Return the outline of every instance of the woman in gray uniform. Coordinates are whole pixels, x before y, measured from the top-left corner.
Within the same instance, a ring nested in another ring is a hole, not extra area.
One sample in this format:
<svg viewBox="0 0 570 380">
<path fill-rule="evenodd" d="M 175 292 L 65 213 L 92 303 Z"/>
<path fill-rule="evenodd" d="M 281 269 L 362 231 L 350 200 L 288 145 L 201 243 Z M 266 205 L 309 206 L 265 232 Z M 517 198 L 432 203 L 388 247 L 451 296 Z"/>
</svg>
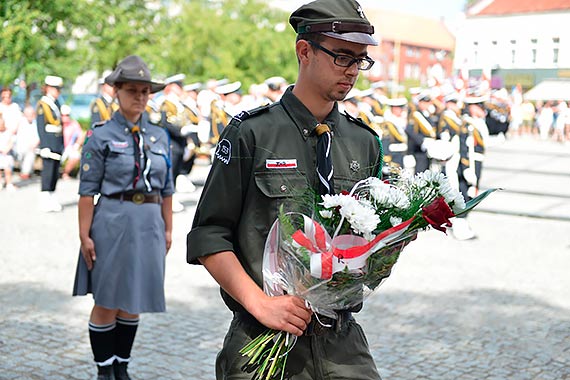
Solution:
<svg viewBox="0 0 570 380">
<path fill-rule="evenodd" d="M 109 121 L 95 125 L 87 134 L 87 139 L 82 152 L 78 206 L 81 247 L 73 295 L 93 294 L 94 303 L 89 322 L 90 341 L 98 371 L 98 380 L 113 379 L 128 380 L 127 367 L 141 312 L 165 312 L 164 285 L 165 257 L 171 245 L 173 184 L 170 166 L 169 138 L 165 130 L 149 121 L 145 108 L 150 94 L 161 90 L 164 86 L 152 81 L 148 67 L 139 56 L 129 56 L 119 63 L 116 69 L 106 78 L 106 82 L 114 87 L 120 108 Z M 94 196 L 99 194 L 100 198 L 95 205 Z"/>
</svg>

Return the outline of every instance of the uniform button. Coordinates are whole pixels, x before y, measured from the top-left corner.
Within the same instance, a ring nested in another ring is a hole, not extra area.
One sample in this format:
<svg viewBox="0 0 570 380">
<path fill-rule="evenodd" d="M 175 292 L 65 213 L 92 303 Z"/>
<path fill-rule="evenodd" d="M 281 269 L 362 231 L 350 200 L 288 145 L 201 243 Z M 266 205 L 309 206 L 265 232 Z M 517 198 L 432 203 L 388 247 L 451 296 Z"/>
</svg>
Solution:
<svg viewBox="0 0 570 380">
<path fill-rule="evenodd" d="M 309 134 L 309 133 L 308 129 L 303 129 L 303 131 L 302 131 L 304 136 L 308 136 Z"/>
<path fill-rule="evenodd" d="M 280 187 L 280 191 L 284 193 L 284 191 L 285 193 L 288 189 L 286 185 L 281 185 Z"/>
</svg>

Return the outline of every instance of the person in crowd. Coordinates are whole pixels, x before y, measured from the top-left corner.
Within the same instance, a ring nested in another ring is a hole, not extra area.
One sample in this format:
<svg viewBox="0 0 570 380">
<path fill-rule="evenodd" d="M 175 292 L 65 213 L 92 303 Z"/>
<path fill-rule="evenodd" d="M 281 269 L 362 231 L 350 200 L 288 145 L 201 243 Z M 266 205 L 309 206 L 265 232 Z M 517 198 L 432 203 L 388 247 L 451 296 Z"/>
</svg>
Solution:
<svg viewBox="0 0 570 380">
<path fill-rule="evenodd" d="M 430 159 L 428 155 L 429 150 L 436 138 L 436 128 L 437 124 L 430 109 L 433 107 L 430 95 L 426 90 L 418 95 L 414 102 L 417 104 L 417 110 L 413 111 L 409 117 L 409 123 L 405 130 L 408 137 L 408 154 L 414 157 L 415 163 L 415 173 L 419 173 L 428 169 L 430 165 Z"/>
<path fill-rule="evenodd" d="M 89 335 L 95 363 L 98 369 L 98 380 L 130 380 L 127 370 L 141 312 L 165 312 L 164 280 L 165 258 L 172 241 L 172 195 L 174 190 L 170 165 L 169 138 L 164 128 L 150 122 L 145 109 L 150 94 L 161 90 L 165 85 L 153 81 L 147 65 L 139 56 L 132 55 L 123 59 L 105 80 L 114 88 L 120 109 L 104 125 L 96 125 L 88 132 L 81 159 L 78 208 L 79 218 L 79 234 L 81 245 L 73 292 L 73 296 L 93 294 L 94 303 L 89 320 Z M 94 198 L 97 194 L 101 196 L 95 205 Z"/>
<path fill-rule="evenodd" d="M 386 104 L 388 107 L 384 113 L 384 120 L 381 124 L 382 134 L 381 134 L 384 151 L 384 161 L 386 165 L 384 169 L 387 176 L 397 174 L 400 170 L 405 169 L 404 163 L 408 148 L 408 144 L 407 135 L 405 131 L 408 119 L 406 111 L 407 105 L 407 98 L 399 98 L 387 99 Z"/>
<path fill-rule="evenodd" d="M 485 104 L 488 100 L 488 96 L 475 93 L 464 98 L 465 108 L 463 118 L 463 128 L 467 128 L 467 136 L 464 141 L 460 139 L 461 158 L 458 167 L 459 185 L 459 189 L 465 200 L 473 199 L 479 191 L 483 169 L 483 165 L 486 146 L 489 136 L 488 128 L 486 122 L 486 108 Z M 472 229 L 467 220 L 467 215 L 461 218 L 454 218 L 452 230 L 453 236 L 458 240 L 467 240 L 475 238 L 476 234 Z"/>
<path fill-rule="evenodd" d="M 42 157 L 41 188 L 40 209 L 45 212 L 58 212 L 62 210 L 62 207 L 54 194 L 59 177 L 59 173 L 62 155 L 64 149 L 62 124 L 59 98 L 63 84 L 63 79 L 57 76 L 47 75 L 44 81 L 44 94 L 38 102 L 36 109 L 37 118 L 36 121 L 40 143 L 40 156 Z"/>
<path fill-rule="evenodd" d="M 7 128 L 2 114 L 0 112 L 0 190 L 4 185 L 7 191 L 14 191 L 16 188 L 12 181 L 12 177 L 14 162 L 12 151 L 15 139 L 14 132 Z M 1 179 L 2 172 L 5 180 L 2 184 Z"/>
<path fill-rule="evenodd" d="M 16 134 L 18 125 L 22 116 L 22 112 L 18 104 L 14 103 L 12 97 L 12 89 L 9 87 L 5 87 L 0 90 L 0 112 L 3 116 L 5 127 L 14 134 Z"/>
<path fill-rule="evenodd" d="M 287 83 L 286 79 L 280 76 L 274 76 L 266 79 L 263 83 L 267 86 L 267 90 L 265 95 L 269 102 L 270 103 L 278 101 L 281 98 L 287 87 Z"/>
<path fill-rule="evenodd" d="M 112 114 L 117 111 L 118 105 L 115 99 L 114 88 L 107 83 L 105 83 L 104 78 L 101 78 L 99 82 L 100 88 L 100 94 L 92 103 L 90 107 L 91 111 L 91 125 L 97 123 L 104 122 L 111 119 Z"/>
<path fill-rule="evenodd" d="M 266 328 L 285 331 L 298 337 L 294 349 L 288 353 L 287 367 L 292 379 L 321 379 L 324 373 L 330 379 L 380 379 L 365 337 L 351 314 L 361 309 L 338 310 L 336 319 L 313 313 L 301 297 L 289 295 L 271 297 L 264 293 L 261 265 L 266 237 L 281 204 L 286 209 L 294 209 L 298 195 L 310 188 L 321 194 L 337 193 L 364 178 L 380 175 L 382 158 L 380 142 L 375 132 L 359 120 L 339 111 L 338 106 L 355 84 L 360 70 L 369 70 L 374 62 L 367 54 L 368 45 L 378 45 L 372 36 L 374 29 L 355 0 L 317 0 L 302 6 L 292 13 L 289 22 L 297 34 L 295 50 L 299 65 L 297 81 L 283 95 L 279 102 L 235 115 L 220 137 L 211 171 L 198 204 L 192 228 L 187 237 L 187 259 L 190 264 L 202 264 L 221 286 L 223 299 L 234 316 L 216 362 L 216 379 L 245 379 L 251 376 L 242 372 L 242 366 L 248 361 L 238 351 Z M 282 161 L 289 163 L 285 168 L 274 169 L 271 163 Z"/>
<path fill-rule="evenodd" d="M 186 96 L 183 89 L 184 74 L 177 74 L 170 77 L 165 80 L 164 98 L 160 107 L 161 113 L 161 125 L 166 128 L 169 134 L 171 142 L 172 168 L 173 178 L 177 192 L 190 192 L 195 191 L 195 187 L 187 177 L 183 171 L 184 155 L 187 145 L 188 137 L 197 130 L 191 119 L 189 109 L 185 107 L 183 101 Z M 184 206 L 175 196 L 173 199 L 173 212 L 179 212 L 184 210 Z"/>
<path fill-rule="evenodd" d="M 63 129 L 64 147 L 64 151 L 62 157 L 64 164 L 62 179 L 66 180 L 70 179 L 72 174 L 78 167 L 81 156 L 81 149 L 84 138 L 84 134 L 80 124 L 70 116 L 71 108 L 68 104 L 61 105 L 61 112 Z"/>
<path fill-rule="evenodd" d="M 549 100 L 545 102 L 538 112 L 536 121 L 538 128 L 539 135 L 542 140 L 546 140 L 550 136 L 551 132 L 554 122 L 554 117 L 553 102 Z"/>
<path fill-rule="evenodd" d="M 20 172 L 20 179 L 25 180 L 30 179 L 34 169 L 34 163 L 36 159 L 36 150 L 39 145 L 39 139 L 37 127 L 35 109 L 30 105 L 24 106 L 23 116 L 20 120 L 16 137 L 16 153 L 19 164 Z"/>
</svg>

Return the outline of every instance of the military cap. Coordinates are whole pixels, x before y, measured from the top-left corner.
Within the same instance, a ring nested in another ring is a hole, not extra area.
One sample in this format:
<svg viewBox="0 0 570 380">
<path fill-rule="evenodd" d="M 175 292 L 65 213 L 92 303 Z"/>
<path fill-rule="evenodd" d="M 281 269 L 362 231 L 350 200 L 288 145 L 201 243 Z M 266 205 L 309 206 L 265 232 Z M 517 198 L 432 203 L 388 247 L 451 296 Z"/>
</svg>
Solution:
<svg viewBox="0 0 570 380">
<path fill-rule="evenodd" d="M 183 90 L 187 92 L 191 91 L 195 91 L 199 90 L 202 86 L 202 83 L 200 82 L 196 82 L 184 86 L 183 89 Z"/>
<path fill-rule="evenodd" d="M 61 88 L 63 85 L 63 80 L 62 78 L 58 76 L 49 75 L 47 76 L 46 76 L 44 81 L 45 85 L 52 87 L 59 88 Z"/>
<path fill-rule="evenodd" d="M 361 95 L 361 91 L 355 88 L 352 88 L 345 97 L 344 101 L 349 101 L 355 104 L 357 104 Z"/>
<path fill-rule="evenodd" d="M 459 97 L 457 93 L 456 92 L 452 92 L 444 96 L 443 100 L 445 101 L 443 102 L 455 102 L 455 103 L 459 102 Z"/>
<path fill-rule="evenodd" d="M 183 85 L 183 81 L 184 81 L 186 76 L 184 74 L 180 73 L 166 78 L 164 82 L 166 84 L 164 85 L 175 84 L 176 84 L 180 86 L 181 88 Z"/>
<path fill-rule="evenodd" d="M 138 56 L 132 55 L 125 58 L 120 62 L 112 73 L 105 78 L 105 83 L 113 86 L 118 83 L 131 82 L 135 82 L 147 84 L 151 85 L 151 92 L 154 93 L 164 89 L 165 85 L 164 83 L 157 82 L 152 80 L 148 67 L 144 61 Z"/>
<path fill-rule="evenodd" d="M 464 100 L 465 105 L 466 104 L 471 104 L 482 105 L 489 100 L 489 96 L 487 95 L 473 94 L 472 95 L 466 96 Z"/>
<path fill-rule="evenodd" d="M 228 83 L 217 87 L 215 90 L 216 93 L 222 95 L 227 95 L 236 92 L 240 89 L 241 85 L 241 81 L 235 81 L 237 82 Z"/>
<path fill-rule="evenodd" d="M 382 89 L 386 87 L 386 85 L 384 81 L 378 81 L 374 82 L 369 86 L 373 89 L 375 89 L 382 88 Z"/>
<path fill-rule="evenodd" d="M 65 104 L 63 104 L 60 109 L 62 115 L 70 115 L 71 113 L 71 107 L 69 105 Z"/>
<path fill-rule="evenodd" d="M 416 102 L 424 101 L 428 102 L 432 100 L 429 91 L 421 91 L 416 97 Z"/>
<path fill-rule="evenodd" d="M 378 43 L 372 36 L 374 33 L 374 27 L 370 24 L 358 2 L 354 0 L 316 0 L 302 6 L 292 13 L 288 21 L 297 34 L 312 33 L 321 33 L 329 37 L 365 45 L 378 45 Z"/>
<path fill-rule="evenodd" d="M 280 89 L 282 85 L 286 84 L 287 82 L 285 78 L 279 76 L 275 76 L 267 79 L 263 82 L 272 90 L 275 91 Z"/>
<path fill-rule="evenodd" d="M 386 102 L 387 105 L 393 107 L 403 107 L 407 105 L 408 103 L 407 99 L 403 97 L 399 97 L 401 98 L 397 98 L 387 99 Z"/>
</svg>

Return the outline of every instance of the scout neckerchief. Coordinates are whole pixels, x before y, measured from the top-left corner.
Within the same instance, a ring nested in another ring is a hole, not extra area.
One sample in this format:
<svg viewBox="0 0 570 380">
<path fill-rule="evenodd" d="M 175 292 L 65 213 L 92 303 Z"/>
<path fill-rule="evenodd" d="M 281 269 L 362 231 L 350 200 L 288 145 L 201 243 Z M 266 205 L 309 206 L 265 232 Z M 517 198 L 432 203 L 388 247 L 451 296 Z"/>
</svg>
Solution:
<svg viewBox="0 0 570 380">
<path fill-rule="evenodd" d="M 331 151 L 332 134 L 328 125 L 326 124 L 317 124 L 315 129 L 318 139 L 316 148 L 317 160 L 317 173 L 319 180 L 319 195 L 330 194 L 334 194 L 333 179 L 333 167 Z"/>
<path fill-rule="evenodd" d="M 150 158 L 146 156 L 145 170 L 144 168 L 144 172 L 141 167 L 141 162 L 145 162 L 145 157 L 144 140 L 143 136 L 138 125 L 134 125 L 131 130 L 133 138 L 134 144 L 134 178 L 132 188 L 135 189 L 138 182 L 142 176 L 146 188 L 148 192 L 153 191 L 148 178 L 150 170 L 151 164 Z"/>
</svg>

